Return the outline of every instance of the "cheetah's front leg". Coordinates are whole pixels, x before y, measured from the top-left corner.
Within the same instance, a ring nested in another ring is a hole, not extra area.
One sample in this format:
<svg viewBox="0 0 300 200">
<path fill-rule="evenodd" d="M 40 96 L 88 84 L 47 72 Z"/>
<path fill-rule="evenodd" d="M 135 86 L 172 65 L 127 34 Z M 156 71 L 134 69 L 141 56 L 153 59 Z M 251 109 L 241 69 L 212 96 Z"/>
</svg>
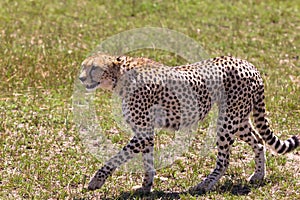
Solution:
<svg viewBox="0 0 300 200">
<path fill-rule="evenodd" d="M 89 191 L 90 190 L 95 190 L 101 188 L 105 181 L 115 170 L 117 168 L 131 159 L 138 153 L 145 149 L 145 146 L 149 144 L 149 140 L 148 138 L 138 137 L 134 136 L 127 145 L 107 162 L 105 164 L 102 168 L 99 169 L 91 180 L 88 186 Z"/>
<path fill-rule="evenodd" d="M 146 148 L 142 151 L 143 161 L 144 168 L 145 172 L 144 178 L 142 186 L 138 191 L 146 193 L 151 192 L 151 191 L 153 184 L 155 173 L 154 163 L 153 150 L 153 144 L 154 146 L 153 139 Z"/>
</svg>

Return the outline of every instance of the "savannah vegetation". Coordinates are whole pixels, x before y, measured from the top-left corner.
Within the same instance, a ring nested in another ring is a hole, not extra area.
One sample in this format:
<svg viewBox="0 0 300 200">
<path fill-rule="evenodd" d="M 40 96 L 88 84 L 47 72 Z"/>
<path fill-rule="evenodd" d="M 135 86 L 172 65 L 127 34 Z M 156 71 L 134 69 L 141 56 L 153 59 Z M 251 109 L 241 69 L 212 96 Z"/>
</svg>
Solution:
<svg viewBox="0 0 300 200">
<path fill-rule="evenodd" d="M 103 163 L 88 152 L 79 135 L 72 110 L 72 98 L 74 82 L 78 75 L 82 61 L 100 42 L 113 35 L 130 29 L 142 27 L 164 27 L 181 32 L 199 42 L 210 56 L 230 55 L 249 60 L 259 69 L 265 82 L 266 92 L 266 103 L 272 127 L 280 137 L 285 139 L 300 132 L 300 5 L 298 0 L 283 1 L 271 0 L 208 1 L 184 0 L 170 1 L 126 0 L 122 1 L 68 0 L 32 0 L 25 1 L 0 0 L 0 8 L 0 140 L 0 199 L 158 199 L 296 199 L 300 199 L 300 160 L 299 149 L 285 156 L 277 156 L 268 151 L 267 156 L 267 175 L 263 186 L 257 187 L 249 185 L 246 180 L 254 170 L 253 153 L 249 147 L 238 141 L 234 145 L 229 169 L 217 186 L 216 190 L 203 195 L 192 195 L 183 192 L 200 182 L 214 168 L 216 153 L 213 149 L 207 156 L 201 156 L 196 148 L 192 148 L 171 166 L 158 170 L 153 193 L 147 196 L 141 196 L 134 193 L 132 188 L 142 182 L 141 174 L 116 172 L 101 189 L 91 192 L 86 190 L 89 179 Z M 107 134 L 122 133 L 111 118 L 110 94 L 99 90 L 96 94 L 97 110 L 103 130 Z M 133 56 L 144 56 L 169 65 L 183 64 L 185 61 L 168 52 L 147 49 L 129 53 Z M 199 136 L 199 143 L 204 143 Z M 202 129 L 207 127 L 204 122 Z"/>
</svg>

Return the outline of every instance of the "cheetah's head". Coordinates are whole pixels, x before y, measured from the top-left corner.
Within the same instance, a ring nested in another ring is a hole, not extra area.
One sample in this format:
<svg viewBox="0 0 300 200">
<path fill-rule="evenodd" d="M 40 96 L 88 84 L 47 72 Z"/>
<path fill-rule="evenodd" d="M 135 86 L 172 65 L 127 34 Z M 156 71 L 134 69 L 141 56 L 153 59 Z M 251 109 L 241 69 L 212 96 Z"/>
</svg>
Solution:
<svg viewBox="0 0 300 200">
<path fill-rule="evenodd" d="M 114 87 L 117 81 L 118 75 L 118 64 L 116 63 L 117 59 L 117 57 L 105 55 L 103 54 L 95 54 L 85 59 L 82 63 L 82 70 L 81 70 L 79 78 L 83 85 L 86 87 L 87 91 L 93 91 L 99 88 L 110 90 L 112 90 Z"/>
</svg>

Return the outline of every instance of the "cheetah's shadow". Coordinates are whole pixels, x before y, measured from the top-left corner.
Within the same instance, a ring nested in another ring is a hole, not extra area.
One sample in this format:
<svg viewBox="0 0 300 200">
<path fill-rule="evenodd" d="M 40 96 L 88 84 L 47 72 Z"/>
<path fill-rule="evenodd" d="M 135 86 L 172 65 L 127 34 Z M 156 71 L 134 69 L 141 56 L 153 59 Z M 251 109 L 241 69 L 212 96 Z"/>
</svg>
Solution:
<svg viewBox="0 0 300 200">
<path fill-rule="evenodd" d="M 169 192 L 156 190 L 152 192 L 147 194 L 143 194 L 139 192 L 124 192 L 119 195 L 119 196 L 115 198 L 119 200 L 132 199 L 145 199 L 149 200 L 160 199 L 172 200 L 181 199 L 180 196 L 182 195 L 186 195 L 188 194 L 194 196 L 198 196 L 205 195 L 205 193 L 200 191 L 194 192 L 186 192 L 188 191 L 180 192 Z M 219 189 L 214 190 L 220 193 L 230 193 L 233 195 L 240 196 L 247 195 L 251 192 L 251 188 L 253 188 L 253 185 L 247 184 L 233 184 L 232 182 L 228 181 L 218 188 Z"/>
</svg>

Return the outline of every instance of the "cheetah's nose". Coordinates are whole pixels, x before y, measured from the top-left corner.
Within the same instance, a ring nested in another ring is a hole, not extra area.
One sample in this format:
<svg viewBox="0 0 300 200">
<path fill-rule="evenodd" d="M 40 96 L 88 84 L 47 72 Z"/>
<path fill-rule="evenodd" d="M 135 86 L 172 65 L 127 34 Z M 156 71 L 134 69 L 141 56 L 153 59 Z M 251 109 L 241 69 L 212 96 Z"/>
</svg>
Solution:
<svg viewBox="0 0 300 200">
<path fill-rule="evenodd" d="M 79 79 L 82 83 L 83 82 L 88 78 L 84 77 L 79 77 Z"/>
</svg>

